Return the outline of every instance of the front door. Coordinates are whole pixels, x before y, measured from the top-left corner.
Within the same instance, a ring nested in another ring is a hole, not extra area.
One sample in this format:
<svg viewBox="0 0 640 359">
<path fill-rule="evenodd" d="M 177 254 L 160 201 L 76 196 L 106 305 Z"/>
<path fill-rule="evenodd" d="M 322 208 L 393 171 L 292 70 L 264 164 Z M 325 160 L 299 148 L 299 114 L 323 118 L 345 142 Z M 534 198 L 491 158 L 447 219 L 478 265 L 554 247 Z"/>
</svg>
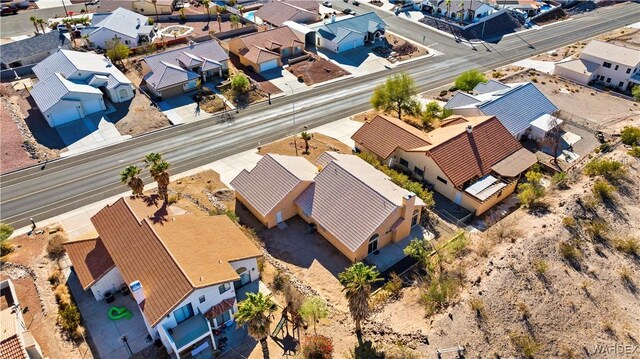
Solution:
<svg viewBox="0 0 640 359">
<path fill-rule="evenodd" d="M 282 213 L 283 212 L 279 211 L 276 214 L 276 221 L 278 224 L 283 222 Z"/>
<path fill-rule="evenodd" d="M 462 193 L 460 192 L 456 192 L 456 193 L 454 201 L 457 205 L 461 205 L 462 197 Z"/>
<path fill-rule="evenodd" d="M 372 238 L 371 236 L 368 246 L 368 254 L 370 254 L 374 252 L 378 249 L 378 239 L 379 237 L 376 233 Z"/>
<path fill-rule="evenodd" d="M 234 282 L 234 288 L 237 289 L 247 284 L 251 281 L 250 273 L 249 272 L 246 267 L 242 267 L 237 270 L 236 271 L 240 277 L 240 279 Z"/>
</svg>

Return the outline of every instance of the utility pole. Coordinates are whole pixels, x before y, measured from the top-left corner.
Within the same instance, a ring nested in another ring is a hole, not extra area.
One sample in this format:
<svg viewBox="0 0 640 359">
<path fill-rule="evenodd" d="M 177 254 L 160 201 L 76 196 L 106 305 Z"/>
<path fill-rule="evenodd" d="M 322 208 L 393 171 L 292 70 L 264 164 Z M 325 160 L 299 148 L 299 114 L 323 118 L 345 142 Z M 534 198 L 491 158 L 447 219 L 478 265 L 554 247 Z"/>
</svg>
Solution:
<svg viewBox="0 0 640 359">
<path fill-rule="evenodd" d="M 62 3 L 66 16 L 69 16 L 69 12 L 67 10 L 66 5 L 64 1 L 65 0 L 61 0 L 62 2 Z"/>
<path fill-rule="evenodd" d="M 293 137 L 296 157 L 297 156 L 298 156 L 297 142 L 296 138 L 295 121 L 295 98 L 293 97 L 295 94 L 293 89 L 291 85 L 287 83 L 284 83 L 291 89 L 292 95 L 292 119 L 294 131 Z"/>
</svg>

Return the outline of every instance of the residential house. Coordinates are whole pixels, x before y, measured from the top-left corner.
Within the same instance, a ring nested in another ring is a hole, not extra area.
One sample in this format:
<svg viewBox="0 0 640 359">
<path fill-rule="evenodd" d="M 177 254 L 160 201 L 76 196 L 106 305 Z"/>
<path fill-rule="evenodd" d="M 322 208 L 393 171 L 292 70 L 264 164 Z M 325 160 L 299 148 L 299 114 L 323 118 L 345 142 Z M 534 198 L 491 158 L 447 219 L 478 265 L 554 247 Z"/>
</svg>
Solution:
<svg viewBox="0 0 640 359">
<path fill-rule="evenodd" d="M 168 207 L 161 205 L 158 195 L 144 198 L 124 197 L 102 209 L 91 218 L 98 237 L 68 242 L 64 244 L 80 283 L 85 290 L 91 290 L 96 300 L 102 300 L 107 292 L 113 293 L 123 286 L 129 286 L 152 339 L 160 339 L 173 358 L 182 358 L 196 352 L 209 353 L 203 357 L 208 357 L 217 346 L 211 330 L 230 321 L 237 308 L 236 289 L 260 278 L 257 260 L 263 254 L 227 215 L 198 217 L 191 214 L 174 215 Z"/>
<path fill-rule="evenodd" d="M 157 10 L 157 15 L 171 15 L 177 4 L 182 2 L 179 0 L 157 0 L 155 6 L 154 5 L 152 0 L 101 0 L 96 7 L 96 12 L 100 13 L 111 12 L 121 7 L 145 15 L 156 15 L 156 8 Z"/>
<path fill-rule="evenodd" d="M 107 42 L 117 39 L 122 43 L 132 48 L 137 47 L 146 42 L 151 42 L 155 36 L 156 30 L 154 26 L 148 24 L 148 17 L 123 8 L 119 8 L 109 13 L 97 13 L 93 15 L 90 26 L 85 27 L 82 31 L 82 35 L 87 37 L 92 46 L 102 49 L 107 49 Z"/>
<path fill-rule="evenodd" d="M 228 63 L 229 57 L 226 51 L 214 40 L 198 43 L 190 42 L 187 46 L 145 57 L 141 60 L 144 81 L 150 92 L 161 98 L 166 98 L 196 89 L 200 83 L 207 82 L 215 76 L 222 77 L 224 72 L 228 70 Z"/>
<path fill-rule="evenodd" d="M 482 18 L 496 11 L 494 7 L 484 1 L 476 0 L 470 0 L 452 1 L 448 3 L 444 0 L 424 0 L 421 4 L 422 10 L 430 13 L 444 16 L 463 21 L 471 21 Z"/>
<path fill-rule="evenodd" d="M 540 118 L 554 114 L 558 109 L 532 82 L 511 84 L 505 84 L 492 80 L 486 83 L 478 84 L 471 94 L 459 91 L 445 104 L 444 108 L 451 109 L 454 114 L 462 116 L 496 116 L 516 139 L 529 138 L 531 123 Z"/>
<path fill-rule="evenodd" d="M 498 8 L 502 9 L 506 8 L 514 10 L 523 14 L 527 17 L 532 17 L 544 10 L 548 10 L 552 8 L 552 6 L 543 1 L 535 0 L 489 0 L 488 2 Z"/>
<path fill-rule="evenodd" d="M 22 307 L 16 294 L 12 281 L 8 278 L 0 282 L 0 358 L 7 359 L 39 359 L 44 358 L 43 352 L 25 322 L 23 315 L 23 311 L 27 307 Z"/>
<path fill-rule="evenodd" d="M 584 85 L 595 82 L 624 91 L 634 85 L 640 84 L 640 50 L 622 46 L 597 40 L 591 40 L 583 49 L 578 58 L 565 61 L 556 64 L 554 68 L 554 74 L 566 78 Z"/>
<path fill-rule="evenodd" d="M 419 223 L 424 202 L 413 194 L 395 184 L 385 175 L 357 156 L 326 152 L 317 159 L 314 165 L 303 158 L 268 154 L 263 157 L 251 171 L 244 170 L 230 183 L 236 191 L 236 199 L 267 227 L 270 228 L 297 215 L 316 228 L 318 232 L 351 261 L 359 261 L 388 244 L 397 242 L 408 236 L 412 227 Z"/>
<path fill-rule="evenodd" d="M 106 109 L 104 95 L 113 103 L 118 103 L 130 100 L 135 96 L 131 81 L 121 72 L 106 57 L 90 52 L 80 52 L 68 50 L 59 50 L 32 68 L 39 80 L 30 91 L 32 98 L 48 123 L 52 127 L 66 123 Z"/>
<path fill-rule="evenodd" d="M 328 22 L 320 26 L 316 30 L 316 45 L 336 53 L 339 53 L 363 46 L 367 43 L 371 43 L 383 36 L 385 32 L 386 25 L 382 19 L 374 12 L 370 12 L 365 14 L 337 19 L 335 16 L 331 16 Z"/>
<path fill-rule="evenodd" d="M 536 156 L 521 146 L 502 123 L 495 116 L 468 117 L 452 116 L 439 128 L 427 133 L 418 130 L 400 120 L 383 116 L 378 116 L 363 125 L 352 137 L 358 150 L 374 154 L 388 165 L 409 173 L 412 177 L 433 185 L 434 190 L 464 208 L 478 215 L 482 214 L 505 198 L 514 191 L 520 175 L 537 162 Z"/>
<path fill-rule="evenodd" d="M 37 64 L 59 49 L 71 49 L 71 42 L 61 33 L 56 31 L 52 31 L 44 34 L 38 34 L 32 37 L 0 45 L 0 65 L 1 69 L 8 69 Z"/>
<path fill-rule="evenodd" d="M 258 73 L 283 66 L 283 59 L 297 56 L 303 54 L 305 43 L 298 38 L 289 27 L 278 27 L 270 30 L 249 34 L 231 39 L 228 43 L 230 52 L 238 56 L 242 64 L 249 67 Z"/>
<path fill-rule="evenodd" d="M 254 19 L 257 24 L 266 24 L 278 27 L 283 26 L 284 22 L 289 21 L 300 23 L 308 23 L 317 21 L 319 18 L 319 4 L 315 1 L 291 1 L 273 0 L 266 3 L 254 13 Z"/>
</svg>

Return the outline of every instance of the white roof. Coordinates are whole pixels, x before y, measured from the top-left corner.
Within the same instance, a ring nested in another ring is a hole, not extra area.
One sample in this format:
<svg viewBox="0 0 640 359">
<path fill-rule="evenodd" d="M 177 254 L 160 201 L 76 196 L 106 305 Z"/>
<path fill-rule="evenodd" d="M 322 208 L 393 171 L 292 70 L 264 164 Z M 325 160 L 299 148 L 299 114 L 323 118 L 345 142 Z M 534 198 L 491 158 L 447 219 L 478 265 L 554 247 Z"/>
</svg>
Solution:
<svg viewBox="0 0 640 359">
<path fill-rule="evenodd" d="M 553 128 L 552 126 L 551 126 L 554 119 L 555 119 L 556 125 L 560 125 L 564 122 L 560 119 L 555 117 L 549 114 L 544 114 L 539 117 L 533 121 L 531 122 L 531 126 L 538 128 L 544 131 L 545 132 L 547 132 Z"/>
<path fill-rule="evenodd" d="M 485 200 L 506 186 L 506 184 L 500 181 L 491 175 L 487 175 L 476 182 L 472 185 L 468 187 L 465 191 L 471 195 L 481 200 Z"/>
<path fill-rule="evenodd" d="M 640 50 L 630 48 L 604 42 L 597 40 L 591 40 L 582 51 L 581 55 L 588 55 L 612 62 L 632 67 L 637 66 L 640 62 Z"/>
<path fill-rule="evenodd" d="M 94 15 L 96 21 L 92 21 L 92 27 L 98 27 L 94 32 L 95 32 L 102 28 L 108 29 L 115 32 L 125 35 L 131 38 L 137 38 L 143 27 L 148 33 L 153 27 L 145 28 L 148 18 L 145 16 L 123 8 L 118 8 L 109 14 L 96 14 Z M 100 17 L 96 16 L 95 15 L 100 15 Z"/>
</svg>

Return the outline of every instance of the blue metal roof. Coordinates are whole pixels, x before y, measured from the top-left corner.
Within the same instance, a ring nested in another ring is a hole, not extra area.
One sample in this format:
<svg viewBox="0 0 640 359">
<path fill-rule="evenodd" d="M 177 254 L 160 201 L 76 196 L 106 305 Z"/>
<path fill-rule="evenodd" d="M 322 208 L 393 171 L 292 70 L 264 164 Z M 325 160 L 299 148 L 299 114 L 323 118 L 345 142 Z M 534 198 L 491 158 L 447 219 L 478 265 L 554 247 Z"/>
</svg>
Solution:
<svg viewBox="0 0 640 359">
<path fill-rule="evenodd" d="M 515 87 L 510 90 L 503 93 L 500 97 L 490 100 L 478 105 L 478 108 L 486 115 L 496 116 L 501 123 L 507 128 L 511 134 L 515 135 L 527 129 L 532 121 L 545 114 L 550 114 L 556 111 L 557 107 L 539 90 L 530 82 Z"/>
</svg>

